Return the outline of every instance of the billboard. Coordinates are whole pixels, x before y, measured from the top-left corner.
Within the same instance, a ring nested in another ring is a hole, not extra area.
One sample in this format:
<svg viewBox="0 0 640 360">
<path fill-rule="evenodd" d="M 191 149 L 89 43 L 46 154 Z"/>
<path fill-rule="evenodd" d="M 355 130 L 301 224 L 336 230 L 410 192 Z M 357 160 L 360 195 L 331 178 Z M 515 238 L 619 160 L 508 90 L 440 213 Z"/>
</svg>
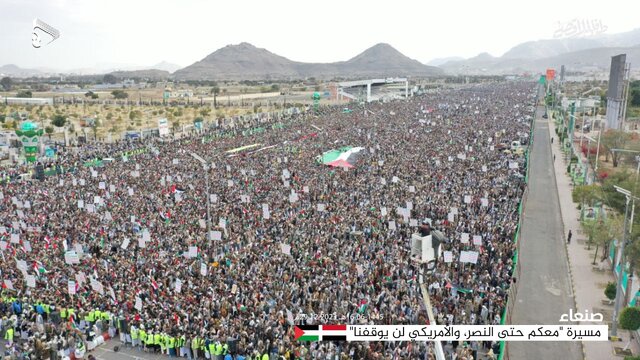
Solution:
<svg viewBox="0 0 640 360">
<path fill-rule="evenodd" d="M 546 77 L 547 81 L 550 81 L 554 79 L 555 75 L 555 70 L 553 69 L 547 69 L 546 72 Z"/>
<path fill-rule="evenodd" d="M 159 136 L 165 136 L 169 134 L 169 129 L 168 122 L 166 118 L 160 118 L 158 121 Z"/>
<path fill-rule="evenodd" d="M 611 64 L 608 90 L 607 95 L 606 126 L 610 129 L 621 129 L 623 126 L 623 121 L 622 117 L 624 112 L 623 107 L 624 99 L 623 99 L 626 56 L 626 54 L 620 54 L 612 57 Z"/>
<path fill-rule="evenodd" d="M 607 95 L 607 99 L 619 100 L 623 98 L 624 78 L 625 72 L 626 54 L 621 54 L 612 57 L 610 70 L 609 85 Z"/>
</svg>

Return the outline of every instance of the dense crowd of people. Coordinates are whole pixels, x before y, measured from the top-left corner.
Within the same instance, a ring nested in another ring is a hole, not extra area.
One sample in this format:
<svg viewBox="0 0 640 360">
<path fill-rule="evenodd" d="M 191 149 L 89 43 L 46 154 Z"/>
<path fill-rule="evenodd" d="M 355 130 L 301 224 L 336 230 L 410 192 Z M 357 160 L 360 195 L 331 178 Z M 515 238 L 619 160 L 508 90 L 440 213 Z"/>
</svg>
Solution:
<svg viewBox="0 0 640 360">
<path fill-rule="evenodd" d="M 497 145 L 528 138 L 535 96 L 533 83 L 504 83 L 441 91 L 403 101 L 354 107 L 352 113 L 332 106 L 276 120 L 228 121 L 216 127 L 174 140 L 151 139 L 58 150 L 57 165 L 74 170 L 40 180 L 2 182 L 0 186 L 1 273 L 3 282 L 0 316 L 9 352 L 37 358 L 64 356 L 105 331 L 145 351 L 162 351 L 168 355 L 218 359 L 386 359 L 433 358 L 433 350 L 428 344 L 297 342 L 292 325 L 329 323 L 422 324 L 428 321 L 419 284 L 421 265 L 411 257 L 411 235 L 423 222 L 446 235 L 434 274 L 425 279 L 438 324 L 499 324 L 512 281 L 514 246 L 513 238 L 519 218 L 517 208 L 524 190 L 524 155 L 503 150 Z M 316 159 L 322 152 L 347 146 L 363 147 L 353 168 L 328 167 Z M 461 344 L 457 351 L 463 359 L 477 359 L 482 348 L 492 344 Z M 461 251 L 476 251 L 477 262 L 459 262 Z M 93 168 L 81 164 L 96 158 L 113 158 Z M 208 204 L 210 208 L 212 241 L 206 236 Z M 207 174 L 193 152 L 211 164 Z M 227 150 L 258 144 L 232 156 Z"/>
</svg>

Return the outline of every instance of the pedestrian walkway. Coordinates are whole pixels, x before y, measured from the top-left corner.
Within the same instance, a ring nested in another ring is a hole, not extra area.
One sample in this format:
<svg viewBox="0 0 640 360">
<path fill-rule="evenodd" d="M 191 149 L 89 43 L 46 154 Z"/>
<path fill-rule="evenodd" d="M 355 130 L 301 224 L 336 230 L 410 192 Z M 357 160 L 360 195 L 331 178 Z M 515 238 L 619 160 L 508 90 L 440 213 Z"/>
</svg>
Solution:
<svg viewBox="0 0 640 360">
<path fill-rule="evenodd" d="M 602 313 L 607 324 L 611 326 L 613 305 L 603 305 L 602 300 L 606 299 L 604 289 L 607 283 L 615 280 L 608 261 L 604 267 L 605 271 L 596 271 L 597 265 L 592 265 L 595 247 L 587 251 L 586 237 L 580 226 L 579 217 L 579 211 L 572 199 L 572 192 L 573 186 L 570 178 L 566 172 L 567 165 L 557 140 L 551 144 L 552 152 L 555 157 L 554 165 L 558 194 L 562 216 L 564 240 L 566 246 L 576 306 L 576 311 L 584 313 L 585 309 L 591 312 Z M 613 345 L 624 347 L 629 338 L 629 332 L 620 330 L 618 334 L 626 341 L 616 343 L 608 342 L 583 342 L 584 359 L 589 360 L 622 359 L 613 354 Z M 548 119 L 550 136 L 557 139 L 555 132 L 555 124 L 550 115 Z M 630 345 L 634 354 L 640 353 L 635 341 Z M 573 235 L 571 242 L 567 245 L 567 236 L 570 229 Z M 597 259 L 599 263 L 600 254 Z"/>
</svg>

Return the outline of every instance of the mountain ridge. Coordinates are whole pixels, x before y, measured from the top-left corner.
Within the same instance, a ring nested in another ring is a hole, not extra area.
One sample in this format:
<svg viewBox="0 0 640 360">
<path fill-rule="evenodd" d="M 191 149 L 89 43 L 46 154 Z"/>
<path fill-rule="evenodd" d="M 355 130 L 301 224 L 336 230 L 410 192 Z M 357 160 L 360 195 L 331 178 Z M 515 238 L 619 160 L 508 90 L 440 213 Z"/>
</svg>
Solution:
<svg viewBox="0 0 640 360">
<path fill-rule="evenodd" d="M 433 76 L 442 74 L 442 70 L 432 66 L 428 66 L 407 57 L 388 44 L 382 43 L 377 44 L 367 49 L 348 60 L 330 63 L 307 63 L 294 61 L 248 43 L 244 42 L 236 45 L 228 45 L 217 50 L 191 65 L 177 71 L 172 75 L 179 80 L 236 80 L 240 79 L 251 80 L 261 80 L 311 77 L 322 78 L 340 77 L 349 78 L 367 76 Z"/>
</svg>

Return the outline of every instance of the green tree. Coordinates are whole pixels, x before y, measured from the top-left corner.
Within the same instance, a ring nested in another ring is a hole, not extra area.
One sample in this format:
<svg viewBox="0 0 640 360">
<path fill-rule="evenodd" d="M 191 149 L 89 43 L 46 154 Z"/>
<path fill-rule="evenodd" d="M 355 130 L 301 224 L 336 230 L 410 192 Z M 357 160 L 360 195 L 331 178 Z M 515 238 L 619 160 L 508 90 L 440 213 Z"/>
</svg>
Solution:
<svg viewBox="0 0 640 360">
<path fill-rule="evenodd" d="M 85 93 L 84 96 L 88 98 L 92 97 L 95 94 L 91 91 L 89 91 Z"/>
<path fill-rule="evenodd" d="M 589 245 L 595 243 L 596 247 L 593 260 L 593 264 L 596 264 L 597 257 L 598 251 L 601 246 L 606 248 L 606 246 L 611 239 L 610 234 L 610 225 L 607 221 L 600 219 L 601 220 L 583 222 L 582 226 L 583 226 L 588 237 Z"/>
<path fill-rule="evenodd" d="M 616 288 L 616 283 L 612 282 L 609 282 L 606 287 L 604 291 L 605 296 L 611 301 L 612 301 L 615 299 L 617 291 Z"/>
<path fill-rule="evenodd" d="M 630 102 L 632 106 L 640 106 L 640 88 L 632 88 L 630 94 Z"/>
<path fill-rule="evenodd" d="M 206 117 L 210 115 L 211 111 L 211 109 L 209 108 L 204 108 L 199 111 L 199 112 L 201 116 Z"/>
<path fill-rule="evenodd" d="M 193 122 L 194 124 L 198 122 L 202 122 L 205 120 L 201 117 L 198 117 L 194 118 Z"/>
<path fill-rule="evenodd" d="M 134 110 L 129 113 L 129 118 L 131 121 L 135 121 L 137 119 L 141 119 L 142 115 L 142 112 L 138 110 Z"/>
<path fill-rule="evenodd" d="M 112 96 L 116 99 L 124 99 L 128 98 L 128 93 L 122 90 L 118 89 L 119 90 L 114 90 L 111 92 Z"/>
<path fill-rule="evenodd" d="M 54 128 L 50 126 L 46 126 L 48 127 L 45 127 L 45 133 L 49 135 L 50 135 L 54 132 Z"/>
<path fill-rule="evenodd" d="M 13 85 L 13 80 L 9 77 L 3 77 L 0 81 L 0 85 L 2 86 L 5 91 L 10 91 Z"/>
<path fill-rule="evenodd" d="M 58 127 L 62 127 L 66 124 L 67 120 L 66 121 L 66 116 L 57 114 L 56 116 L 55 114 L 51 122 L 54 126 Z"/>
<path fill-rule="evenodd" d="M 180 123 L 177 121 L 173 121 L 172 124 L 172 129 L 174 136 L 180 129 Z"/>
<path fill-rule="evenodd" d="M 608 130 L 603 134 L 601 142 L 607 152 L 607 159 L 610 154 L 613 162 L 613 167 L 617 167 L 621 158 L 623 155 L 622 153 L 617 151 L 612 151 L 615 149 L 624 149 L 629 141 L 632 137 L 632 135 L 622 130 Z"/>
<path fill-rule="evenodd" d="M 213 86 L 211 90 L 211 94 L 213 94 L 214 98 L 214 108 L 217 107 L 217 97 L 220 92 L 220 88 L 216 85 L 214 86 Z"/>
<path fill-rule="evenodd" d="M 29 90 L 22 90 L 24 91 L 19 91 L 16 96 L 16 97 L 21 98 L 32 98 L 32 92 Z"/>
<path fill-rule="evenodd" d="M 280 86 L 277 84 L 272 84 L 271 87 L 271 91 L 274 92 L 278 92 L 280 90 Z"/>
<path fill-rule="evenodd" d="M 114 75 L 110 74 L 105 74 L 103 78 L 103 84 L 113 84 L 117 83 L 118 80 L 117 79 Z"/>
<path fill-rule="evenodd" d="M 589 206 L 593 206 L 595 202 L 601 199 L 602 193 L 602 188 L 598 185 L 581 185 L 575 187 L 572 192 L 573 201 L 576 203 L 580 203 L 583 208 L 586 203 Z"/>
</svg>

